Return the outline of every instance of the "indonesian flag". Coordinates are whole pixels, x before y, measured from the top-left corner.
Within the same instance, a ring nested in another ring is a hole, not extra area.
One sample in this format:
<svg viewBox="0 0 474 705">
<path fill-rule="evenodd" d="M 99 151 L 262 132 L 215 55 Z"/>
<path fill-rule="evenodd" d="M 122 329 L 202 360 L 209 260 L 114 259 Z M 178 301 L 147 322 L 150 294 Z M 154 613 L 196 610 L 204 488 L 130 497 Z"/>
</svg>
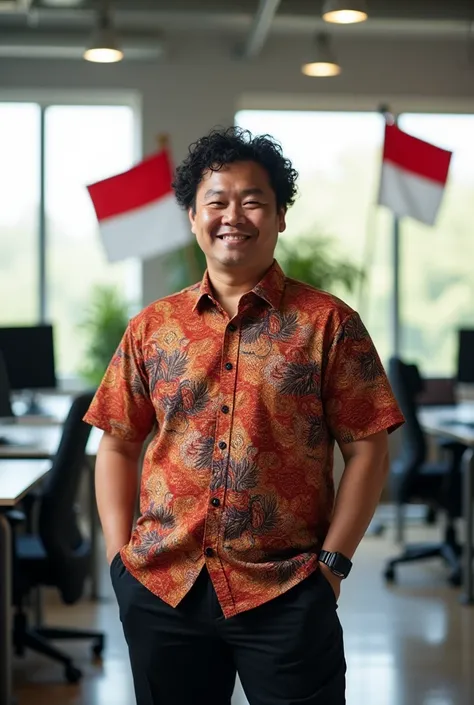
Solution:
<svg viewBox="0 0 474 705">
<path fill-rule="evenodd" d="M 385 141 L 378 203 L 391 209 L 396 216 L 409 216 L 428 225 L 434 224 L 442 199 L 447 179 L 452 153 L 405 133 L 396 126 L 387 124 L 385 130 Z"/>
<path fill-rule="evenodd" d="M 129 170 L 125 172 L 87 186 L 98 220 L 101 235 L 109 262 L 113 262 L 131 257 L 144 259 L 162 254 L 179 248 L 190 241 L 190 230 L 186 215 L 179 207 L 175 199 L 171 184 L 173 172 L 168 151 L 165 149 L 147 158 Z"/>
</svg>

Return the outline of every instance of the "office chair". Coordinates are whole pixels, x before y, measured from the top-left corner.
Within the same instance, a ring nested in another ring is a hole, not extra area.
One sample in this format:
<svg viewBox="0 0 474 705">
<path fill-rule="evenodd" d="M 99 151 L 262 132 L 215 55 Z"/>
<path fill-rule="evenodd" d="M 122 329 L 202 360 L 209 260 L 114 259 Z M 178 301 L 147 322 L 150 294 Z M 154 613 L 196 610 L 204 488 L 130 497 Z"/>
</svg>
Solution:
<svg viewBox="0 0 474 705">
<path fill-rule="evenodd" d="M 27 647 L 64 664 L 66 680 L 73 683 L 79 680 L 82 674 L 68 655 L 51 644 L 49 640 L 78 639 L 93 639 L 93 654 L 99 658 L 104 648 L 105 637 L 102 632 L 76 629 L 29 628 L 24 608 L 25 602 L 33 590 L 39 586 L 53 586 L 57 588 L 64 603 L 73 605 L 81 598 L 86 580 L 91 573 L 91 543 L 81 534 L 75 503 L 77 499 L 85 458 L 86 445 L 92 428 L 81 420 L 92 401 L 93 393 L 79 395 L 74 401 L 65 422 L 59 447 L 39 498 L 38 533 L 21 535 L 14 531 L 13 559 L 14 563 L 13 599 L 15 608 L 13 633 L 14 647 L 17 654 L 22 655 Z"/>
<path fill-rule="evenodd" d="M 11 404 L 11 395 L 10 385 L 5 362 L 4 357 L 0 349 L 0 417 L 4 418 L 13 417 L 13 412 Z"/>
<path fill-rule="evenodd" d="M 423 388 L 423 383 L 416 365 L 403 363 L 399 358 L 391 358 L 389 365 L 389 375 L 393 390 L 405 419 L 405 423 L 401 430 L 401 452 L 392 465 L 390 478 L 392 492 L 397 504 L 398 534 L 401 538 L 403 534 L 403 508 L 407 503 L 418 501 L 429 503 L 444 511 L 447 519 L 443 541 L 436 544 L 407 545 L 401 555 L 388 561 L 384 575 L 388 581 L 395 581 L 395 566 L 404 563 L 436 557 L 442 557 L 451 569 L 449 580 L 452 585 L 461 584 L 461 548 L 458 542 L 455 529 L 455 519 L 461 515 L 462 509 L 461 480 L 461 461 L 465 447 L 454 442 L 443 445 L 448 457 L 446 462 L 428 462 L 425 436 L 418 420 L 418 398 Z"/>
</svg>

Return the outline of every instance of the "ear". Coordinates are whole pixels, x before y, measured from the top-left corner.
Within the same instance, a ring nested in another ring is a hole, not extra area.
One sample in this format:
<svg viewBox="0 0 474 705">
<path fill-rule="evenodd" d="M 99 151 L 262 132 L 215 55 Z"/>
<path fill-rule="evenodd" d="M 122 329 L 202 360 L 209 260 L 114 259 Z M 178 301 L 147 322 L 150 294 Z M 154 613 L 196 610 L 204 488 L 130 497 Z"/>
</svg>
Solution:
<svg viewBox="0 0 474 705">
<path fill-rule="evenodd" d="M 283 208 L 281 208 L 278 214 L 278 223 L 279 233 L 285 232 L 286 228 L 286 210 Z"/>
<path fill-rule="evenodd" d="M 195 212 L 192 206 L 188 210 L 188 215 L 191 226 L 191 229 L 192 233 L 196 235 L 195 226 Z"/>
</svg>

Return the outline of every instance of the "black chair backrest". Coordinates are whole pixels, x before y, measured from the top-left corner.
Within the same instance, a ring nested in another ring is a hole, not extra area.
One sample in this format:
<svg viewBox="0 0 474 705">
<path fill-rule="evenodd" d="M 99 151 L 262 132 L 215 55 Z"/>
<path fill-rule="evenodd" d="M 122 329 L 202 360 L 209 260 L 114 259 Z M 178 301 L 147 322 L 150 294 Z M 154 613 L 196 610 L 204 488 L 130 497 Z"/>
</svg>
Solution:
<svg viewBox="0 0 474 705">
<path fill-rule="evenodd" d="M 405 422 L 401 430 L 401 451 L 398 459 L 402 464 L 404 473 L 406 477 L 405 484 L 405 492 L 409 492 L 410 481 L 417 475 L 422 464 L 426 460 L 427 450 L 426 439 L 418 419 L 418 398 L 423 390 L 423 381 L 415 364 L 407 364 L 398 358 L 394 357 L 389 360 L 389 377 L 396 399 L 405 418 Z"/>
<path fill-rule="evenodd" d="M 93 391 L 79 395 L 74 399 L 64 425 L 60 443 L 42 494 L 39 513 L 39 533 L 47 554 L 54 583 L 58 588 L 65 603 L 73 603 L 81 597 L 85 581 L 90 571 L 90 543 L 82 534 L 79 525 L 76 504 L 85 463 L 86 448 L 92 427 L 82 420 L 93 399 Z"/>
<path fill-rule="evenodd" d="M 5 362 L 4 357 L 0 349 L 0 417 L 12 417 L 13 413 L 11 403 L 11 395 L 10 385 Z"/>
</svg>

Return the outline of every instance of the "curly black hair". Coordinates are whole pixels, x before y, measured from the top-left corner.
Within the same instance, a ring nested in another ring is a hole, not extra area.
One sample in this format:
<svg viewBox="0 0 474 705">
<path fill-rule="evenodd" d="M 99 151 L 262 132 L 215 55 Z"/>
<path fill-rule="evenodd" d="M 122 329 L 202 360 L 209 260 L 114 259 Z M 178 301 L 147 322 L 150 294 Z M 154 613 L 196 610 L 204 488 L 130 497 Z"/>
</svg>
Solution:
<svg viewBox="0 0 474 705">
<path fill-rule="evenodd" d="M 186 209 L 195 208 L 197 188 L 207 170 L 218 171 L 228 164 L 240 161 L 254 161 L 261 165 L 268 173 L 271 185 L 275 193 L 277 209 L 286 209 L 294 203 L 297 191 L 296 182 L 298 175 L 290 161 L 283 156 L 281 145 L 270 135 L 253 136 L 249 130 L 234 126 L 232 127 L 212 130 L 208 135 L 201 138 L 190 146 L 188 155 L 176 170 L 173 186 L 179 205 Z"/>
</svg>

